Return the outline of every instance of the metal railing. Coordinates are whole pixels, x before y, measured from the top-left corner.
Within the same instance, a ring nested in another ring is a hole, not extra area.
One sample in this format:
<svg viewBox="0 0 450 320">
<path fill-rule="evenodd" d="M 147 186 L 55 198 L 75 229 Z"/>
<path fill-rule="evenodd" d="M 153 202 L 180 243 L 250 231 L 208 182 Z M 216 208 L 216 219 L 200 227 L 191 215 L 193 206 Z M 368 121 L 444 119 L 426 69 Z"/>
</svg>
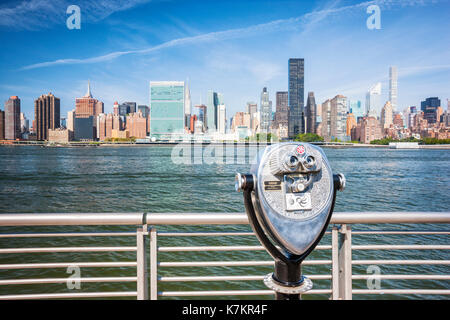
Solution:
<svg viewBox="0 0 450 320">
<path fill-rule="evenodd" d="M 220 231 L 158 232 L 156 227 L 170 225 L 245 225 L 249 223 L 245 213 L 68 213 L 52 214 L 0 214 L 0 231 L 9 227 L 52 226 L 138 226 L 135 232 L 40 232 L 24 233 L 12 232 L 0 233 L 0 271 L 8 270 L 7 276 L 14 277 L 14 270 L 66 268 L 73 266 L 80 268 L 136 268 L 135 276 L 95 277 L 71 277 L 70 281 L 82 283 L 105 283 L 136 282 L 136 291 L 78 292 L 18 294 L 1 294 L 1 288 L 6 286 L 66 283 L 68 278 L 17 278 L 0 279 L 0 299 L 27 299 L 135 297 L 139 299 L 158 299 L 158 297 L 174 297 L 251 296 L 274 295 L 272 290 L 218 290 L 158 291 L 159 283 L 249 281 L 261 281 L 264 275 L 218 275 L 159 276 L 159 269 L 173 268 L 267 266 L 272 266 L 274 262 L 270 258 L 265 260 L 186 261 L 158 261 L 159 253 L 218 252 L 264 251 L 264 247 L 257 245 L 184 246 L 158 246 L 158 239 L 178 237 L 254 237 L 253 232 L 228 232 Z M 370 265 L 441 265 L 450 266 L 450 259 L 413 259 L 353 260 L 352 253 L 356 251 L 403 250 L 450 250 L 450 244 L 371 244 L 358 245 L 352 244 L 352 236 L 367 235 L 449 235 L 450 231 L 416 230 L 370 230 L 352 231 L 352 224 L 397 224 L 450 223 L 450 212 L 334 212 L 327 233 L 331 238 L 331 244 L 321 244 L 314 250 L 331 252 L 331 259 L 307 259 L 302 265 L 307 266 L 329 266 L 331 272 L 327 274 L 315 274 L 307 275 L 313 280 L 330 280 L 330 288 L 310 290 L 307 295 L 327 295 L 332 299 L 352 299 L 352 295 L 381 294 L 418 295 L 450 295 L 450 289 L 361 289 L 353 288 L 353 281 L 370 279 L 374 275 L 368 274 L 353 274 L 352 270 L 353 266 Z M 14 248 L 2 247 L 11 239 L 48 238 L 79 238 L 82 237 L 135 237 L 135 246 L 108 246 L 96 247 L 90 246 Z M 130 252 L 136 255 L 134 261 L 47 262 L 29 263 L 20 258 L 20 263 L 3 263 L 3 256 L 17 254 L 26 258 L 38 253 L 117 253 Z M 434 280 L 443 281 L 450 280 L 450 274 L 380 274 L 377 279 L 396 280 Z"/>
</svg>

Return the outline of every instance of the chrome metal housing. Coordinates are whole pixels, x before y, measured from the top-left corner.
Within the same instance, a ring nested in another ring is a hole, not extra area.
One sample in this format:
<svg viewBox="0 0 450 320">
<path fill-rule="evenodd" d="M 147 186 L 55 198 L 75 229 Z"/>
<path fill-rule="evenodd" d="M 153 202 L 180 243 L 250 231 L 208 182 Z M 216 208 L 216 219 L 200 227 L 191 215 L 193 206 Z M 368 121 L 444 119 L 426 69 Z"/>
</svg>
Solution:
<svg viewBox="0 0 450 320">
<path fill-rule="evenodd" d="M 255 178 L 255 190 L 253 194 L 254 200 L 260 204 L 260 210 L 256 210 L 257 219 L 266 234 L 278 245 L 292 254 L 300 255 L 306 252 L 316 241 L 327 224 L 332 207 L 334 187 L 332 170 L 324 153 L 319 147 L 307 143 L 289 142 L 272 145 L 263 150 L 258 157 L 259 161 L 252 166 L 251 173 Z M 286 159 L 296 154 L 299 159 L 298 165 L 295 170 L 286 165 Z M 286 181 L 294 178 L 302 179 L 309 176 L 304 185 L 299 187 L 300 180 L 296 181 L 293 189 Z M 299 155 L 297 150 L 303 151 Z"/>
</svg>

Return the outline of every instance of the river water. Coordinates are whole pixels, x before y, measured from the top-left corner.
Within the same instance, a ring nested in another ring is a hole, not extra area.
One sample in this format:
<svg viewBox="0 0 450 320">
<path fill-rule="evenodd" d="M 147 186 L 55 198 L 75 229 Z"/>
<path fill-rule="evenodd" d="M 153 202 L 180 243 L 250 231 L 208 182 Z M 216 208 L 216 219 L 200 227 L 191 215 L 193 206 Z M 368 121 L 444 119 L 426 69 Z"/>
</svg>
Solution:
<svg viewBox="0 0 450 320">
<path fill-rule="evenodd" d="M 246 150 L 244 158 L 228 157 L 221 163 L 202 156 L 206 150 L 191 153 L 195 163 L 173 163 L 173 148 L 159 146 L 121 147 L 46 148 L 34 146 L 0 146 L 0 213 L 77 212 L 244 212 L 242 194 L 234 191 L 234 176 L 236 172 L 248 172 L 254 150 Z M 324 149 L 334 171 L 345 173 L 348 188 L 337 196 L 335 211 L 450 211 L 450 150 L 400 150 L 361 148 L 325 149 Z M 135 259 L 135 253 L 70 253 L 0 254 L 0 264 L 11 263 L 90 261 L 131 261 Z M 0 248 L 93 245 L 106 246 L 135 245 L 135 239 L 127 237 L 89 238 L 0 239 Z M 266 252 L 249 251 L 243 252 L 159 252 L 159 261 L 268 260 Z M 271 272 L 271 267 L 219 267 L 193 268 L 159 268 L 159 276 L 218 275 L 263 275 Z M 450 244 L 448 235 L 353 235 L 353 244 Z M 265 289 L 261 281 L 230 281 L 226 282 L 165 282 L 159 284 L 158 291 L 197 290 L 222 290 Z M 158 237 L 158 246 L 241 245 L 259 245 L 255 237 Z M 353 251 L 353 259 L 450 259 L 447 250 L 369 251 Z M 380 265 L 381 274 L 450 274 L 448 265 Z M 381 289 L 397 288 L 450 289 L 449 280 L 381 280 Z M 70 276 L 63 269 L 46 269 L 0 270 L 0 279 L 43 277 L 60 278 Z M 23 293 L 72 292 L 64 284 L 0 286 L 0 294 Z M 448 230 L 448 225 L 389 225 L 353 226 L 354 230 L 370 229 L 375 230 Z M 131 268 L 83 268 L 81 276 L 133 276 L 136 272 Z M 109 283 L 97 284 L 83 283 L 80 291 L 135 291 L 135 283 Z M 218 231 L 250 231 L 249 226 L 217 226 L 185 227 L 160 226 L 159 231 L 213 230 Z M 63 231 L 99 231 L 99 228 L 85 227 L 3 228 L 0 232 Z M 304 266 L 304 274 L 329 274 L 331 265 Z M 358 299 L 424 298 L 424 296 L 353 296 Z M 309 259 L 332 259 L 329 250 L 316 250 Z M 330 280 L 314 280 L 314 289 L 326 289 L 330 287 Z M 131 227 L 102 227 L 100 231 L 133 231 Z M 352 274 L 367 274 L 367 266 L 354 265 Z M 367 289 L 367 280 L 354 280 L 354 288 Z M 304 298 L 328 299 L 328 295 L 315 295 Z M 320 244 L 330 244 L 330 237 L 326 235 Z M 242 152 L 232 147 L 227 154 Z M 271 296 L 251 296 L 260 300 Z M 433 298 L 446 299 L 446 296 L 427 296 Z"/>
</svg>

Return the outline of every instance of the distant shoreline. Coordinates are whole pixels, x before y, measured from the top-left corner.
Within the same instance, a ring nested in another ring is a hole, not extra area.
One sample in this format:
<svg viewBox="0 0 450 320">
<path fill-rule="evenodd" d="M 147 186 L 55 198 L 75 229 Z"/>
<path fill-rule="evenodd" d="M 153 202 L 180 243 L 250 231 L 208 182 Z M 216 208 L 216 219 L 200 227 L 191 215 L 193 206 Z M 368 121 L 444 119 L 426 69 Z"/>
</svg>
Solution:
<svg viewBox="0 0 450 320">
<path fill-rule="evenodd" d="M 50 148 L 63 148 L 86 147 L 157 147 L 159 146 L 166 147 L 178 145 L 197 145 L 201 144 L 205 146 L 210 145 L 215 145 L 252 146 L 262 146 L 269 145 L 272 143 L 241 142 L 226 143 L 218 142 L 163 142 L 135 143 L 110 143 L 96 142 L 92 143 L 86 142 L 74 142 L 67 144 L 47 144 L 43 142 L 32 143 L 16 141 L 11 141 L 11 143 L 4 144 L 0 144 L 0 146 L 36 146 Z M 326 144 L 316 143 L 312 143 L 324 148 L 333 148 L 337 149 L 344 148 L 378 148 L 389 149 L 389 145 L 360 144 L 342 143 L 344 144 L 332 143 Z M 450 144 L 419 145 L 419 149 L 450 150 Z M 411 150 L 409 149 L 396 149 L 399 150 Z"/>
</svg>

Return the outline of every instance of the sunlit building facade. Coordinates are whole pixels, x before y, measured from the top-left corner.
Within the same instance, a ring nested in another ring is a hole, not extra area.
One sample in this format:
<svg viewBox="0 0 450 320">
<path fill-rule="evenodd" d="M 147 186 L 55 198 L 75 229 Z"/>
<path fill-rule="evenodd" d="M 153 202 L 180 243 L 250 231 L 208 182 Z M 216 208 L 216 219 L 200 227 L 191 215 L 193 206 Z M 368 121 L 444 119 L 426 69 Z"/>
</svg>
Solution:
<svg viewBox="0 0 450 320">
<path fill-rule="evenodd" d="M 42 95 L 34 101 L 35 119 L 35 124 L 36 140 L 48 140 L 48 129 L 54 130 L 60 127 L 60 99 L 50 93 L 47 95 Z"/>
<path fill-rule="evenodd" d="M 21 102 L 18 96 L 11 96 L 5 103 L 5 109 L 4 113 L 5 117 L 5 139 L 9 140 L 13 140 L 21 138 L 20 121 L 21 106 Z"/>
</svg>

